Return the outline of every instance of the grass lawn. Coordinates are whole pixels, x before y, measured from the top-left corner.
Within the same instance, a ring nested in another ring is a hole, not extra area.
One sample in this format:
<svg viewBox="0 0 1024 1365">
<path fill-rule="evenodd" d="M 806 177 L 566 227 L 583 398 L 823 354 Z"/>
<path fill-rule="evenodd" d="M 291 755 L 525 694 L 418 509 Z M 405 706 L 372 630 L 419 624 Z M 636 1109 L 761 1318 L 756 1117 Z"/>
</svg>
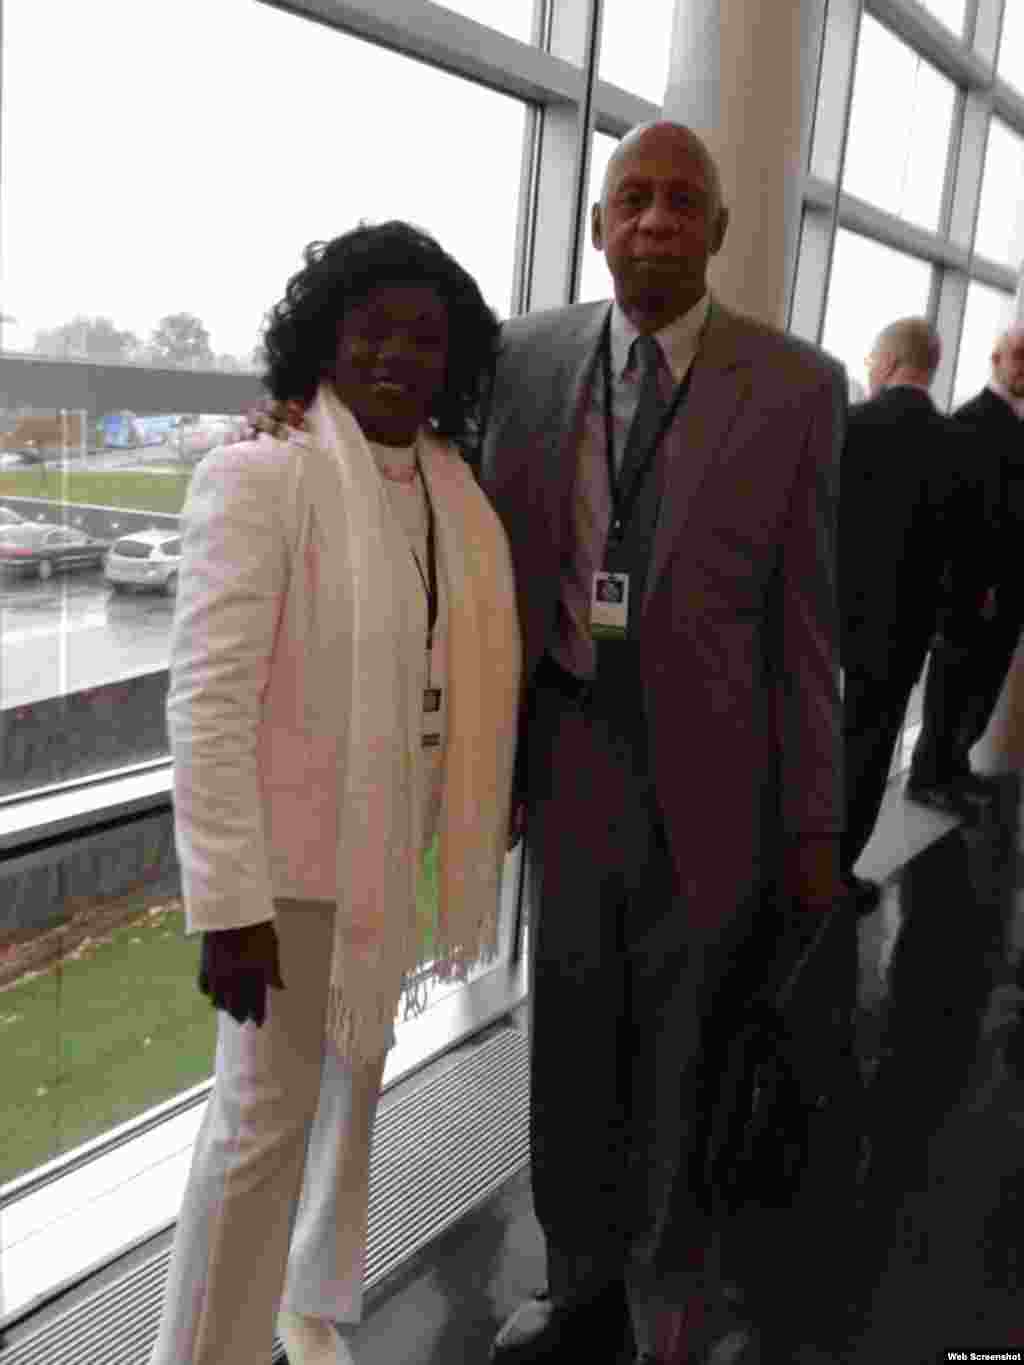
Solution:
<svg viewBox="0 0 1024 1365">
<path fill-rule="evenodd" d="M 0 1053 L 3 1057 L 3 1107 L 0 1113 L 0 1184 L 7 1181 L 108 1130 L 207 1078 L 212 1070 L 216 1014 L 196 989 L 199 938 L 185 938 L 183 913 L 177 900 L 147 907 L 140 896 L 140 914 L 114 930 L 83 944 L 59 964 L 26 977 L 0 993 Z M 428 944 L 436 896 L 436 845 L 426 856 L 418 906 Z"/>
<path fill-rule="evenodd" d="M 192 470 L 165 474 L 130 471 L 45 470 L 38 468 L 27 470 L 0 472 L 0 495 L 45 498 L 60 503 L 81 503 L 178 514 L 183 506 Z"/>
</svg>

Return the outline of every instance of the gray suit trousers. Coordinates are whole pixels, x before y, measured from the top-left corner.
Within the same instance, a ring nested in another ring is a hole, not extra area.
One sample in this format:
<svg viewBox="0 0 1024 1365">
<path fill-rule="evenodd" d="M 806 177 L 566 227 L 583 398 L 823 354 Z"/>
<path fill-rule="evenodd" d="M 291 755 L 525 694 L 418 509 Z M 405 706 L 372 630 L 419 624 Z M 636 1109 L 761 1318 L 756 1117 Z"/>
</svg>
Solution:
<svg viewBox="0 0 1024 1365">
<path fill-rule="evenodd" d="M 656 1255 L 671 1188 L 678 1174 L 688 1132 L 687 1084 L 698 1041 L 697 995 L 701 974 L 646 766 L 644 737 L 623 735 L 594 706 L 583 712 L 552 688 L 536 686 L 528 731 L 530 788 L 527 836 L 536 915 L 531 934 L 531 1154 L 534 1207 L 547 1241 L 551 1293 L 578 1294 L 622 1275 L 628 1261 L 650 1264 Z"/>
</svg>

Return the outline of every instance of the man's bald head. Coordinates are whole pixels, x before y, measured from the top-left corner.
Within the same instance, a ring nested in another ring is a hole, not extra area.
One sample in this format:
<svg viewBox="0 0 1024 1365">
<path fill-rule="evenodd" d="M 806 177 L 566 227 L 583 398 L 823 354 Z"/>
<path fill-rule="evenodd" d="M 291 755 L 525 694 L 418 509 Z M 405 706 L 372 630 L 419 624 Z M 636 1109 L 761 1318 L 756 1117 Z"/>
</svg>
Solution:
<svg viewBox="0 0 1024 1365">
<path fill-rule="evenodd" d="M 707 261 L 721 249 L 729 217 L 722 203 L 720 180 L 713 158 L 699 137 L 683 125 L 664 121 L 637 126 L 617 146 L 607 166 L 600 201 L 592 206 L 592 242 L 604 255 L 615 284 L 615 299 L 640 332 L 652 333 L 693 308 L 706 292 Z"/>
<path fill-rule="evenodd" d="M 996 343 L 992 357 L 992 378 L 1015 398 L 1024 398 L 1024 324 L 1015 324 L 1002 333 Z"/>
<path fill-rule="evenodd" d="M 609 187 L 623 161 L 643 139 L 649 140 L 651 133 L 660 139 L 676 139 L 683 154 L 693 157 L 701 165 L 709 191 L 709 208 L 713 215 L 719 213 L 724 205 L 720 175 L 716 162 L 706 145 L 698 135 L 683 124 L 665 120 L 636 125 L 619 141 L 607 164 L 601 187 L 600 201 L 603 206 L 606 202 Z"/>
<path fill-rule="evenodd" d="M 941 358 L 941 342 L 937 329 L 924 317 L 907 317 L 895 321 L 883 329 L 878 336 L 867 360 L 869 391 L 872 397 L 887 387 L 904 384 L 927 389 L 932 383 Z"/>
</svg>

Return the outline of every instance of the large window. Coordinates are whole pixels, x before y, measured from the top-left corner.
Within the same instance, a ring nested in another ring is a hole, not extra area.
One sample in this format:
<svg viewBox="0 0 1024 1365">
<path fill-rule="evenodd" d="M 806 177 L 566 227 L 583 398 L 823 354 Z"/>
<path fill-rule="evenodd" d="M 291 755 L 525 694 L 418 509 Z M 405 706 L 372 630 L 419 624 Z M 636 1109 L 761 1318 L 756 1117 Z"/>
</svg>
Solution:
<svg viewBox="0 0 1024 1365">
<path fill-rule="evenodd" d="M 960 345 L 953 401 L 956 407 L 985 386 L 991 376 L 991 357 L 997 337 L 1014 321 L 1014 301 L 1013 296 L 973 281 L 968 288 Z"/>
<path fill-rule="evenodd" d="M 119 1 L 1 0 L 3 77 L 0 88 L 0 812 L 0 1042 L 8 1065 L 0 1128 L 0 1321 L 173 1218 L 179 1197 L 163 1178 L 168 1148 L 184 1170 L 194 1122 L 211 1069 L 214 1015 L 196 988 L 197 940 L 186 940 L 170 808 L 165 713 L 168 644 L 180 557 L 179 515 L 195 465 L 209 450 L 240 438 L 240 415 L 259 395 L 261 323 L 311 242 L 368 221 L 404 217 L 432 232 L 476 277 L 489 304 L 504 317 L 526 296 L 539 308 L 563 301 L 569 242 L 579 230 L 573 169 L 596 120 L 620 137 L 633 117 L 654 118 L 659 108 L 598 83 L 594 105 L 586 59 L 587 0 L 565 0 L 557 16 L 555 57 L 538 45 L 550 7 L 541 0 L 451 0 L 447 17 L 429 0 L 407 0 L 398 25 L 372 0 L 345 0 L 343 33 L 307 0 L 196 0 L 128 6 Z M 518 855 L 509 857 L 502 886 L 502 959 L 463 982 L 440 983 L 424 970 L 425 1014 L 399 1022 L 385 1077 L 400 1077 L 522 999 L 523 977 L 510 960 L 521 885 Z M 610 6 L 602 74 L 631 94 L 664 91 L 671 2 L 659 0 L 649 29 L 634 43 L 627 8 Z M 102 1235 L 71 1236 L 62 1200 L 81 1175 L 80 1227 L 101 1220 Z M 118 1165 L 119 1190 L 98 1191 L 99 1168 Z M 432 883 L 429 857 L 422 878 L 424 905 Z"/>
<path fill-rule="evenodd" d="M 644 0 L 642 16 L 633 0 L 605 0 L 599 71 L 600 79 L 619 86 L 658 105 L 664 102 L 671 49 L 671 35 L 675 0 Z"/>
<path fill-rule="evenodd" d="M 526 107 L 518 100 L 249 0 L 130 6 L 107 0 L 69 8 L 56 0 L 5 0 L 4 13 L 2 268 L 6 347 L 56 359 L 237 371 L 256 365 L 262 318 L 301 263 L 301 248 L 370 220 L 404 217 L 432 232 L 475 275 L 489 303 L 504 317 L 511 306 Z M 71 427 L 58 413 L 67 406 L 67 373 L 55 367 L 32 372 L 32 393 L 4 383 L 6 468 L 0 468 L 0 502 L 26 520 L 72 524 L 89 543 L 80 553 L 49 556 L 0 528 L 1 671 L 4 708 L 15 708 L 4 733 L 6 790 L 42 785 L 164 753 L 162 711 L 173 588 L 166 547 L 152 546 L 146 561 L 154 575 L 111 581 L 103 550 L 137 533 L 174 532 L 192 467 L 213 445 L 238 438 L 238 427 L 220 413 L 152 412 L 149 379 L 127 387 L 132 412 L 78 409 Z M 97 80 L 97 64 L 117 54 L 117 80 Z M 39 106 L 42 70 L 47 71 L 44 119 Z M 111 705 L 118 709 L 116 737 L 107 730 Z"/>
<path fill-rule="evenodd" d="M 842 189 L 916 225 L 933 230 L 939 225 L 955 93 L 952 83 L 867 14 L 862 21 Z"/>
<path fill-rule="evenodd" d="M 993 119 L 990 126 L 974 247 L 975 253 L 1018 270 L 1024 258 L 1024 137 L 1017 135 L 1001 120 Z"/>
<path fill-rule="evenodd" d="M 888 324 L 902 317 L 925 315 L 928 305 L 931 271 L 927 263 L 841 229 L 836 238 L 822 344 L 845 364 L 851 385 L 851 398 L 862 398 L 866 390 L 865 361 L 879 332 Z"/>
</svg>

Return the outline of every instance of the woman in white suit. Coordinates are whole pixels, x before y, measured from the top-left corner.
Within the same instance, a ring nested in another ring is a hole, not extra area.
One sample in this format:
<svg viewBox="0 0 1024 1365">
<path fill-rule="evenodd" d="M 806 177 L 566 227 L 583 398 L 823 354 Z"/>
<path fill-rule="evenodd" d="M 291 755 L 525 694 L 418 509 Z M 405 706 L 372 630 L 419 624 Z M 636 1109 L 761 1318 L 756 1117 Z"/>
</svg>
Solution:
<svg viewBox="0 0 1024 1365">
<path fill-rule="evenodd" d="M 168 709 L 178 850 L 189 932 L 202 932 L 200 987 L 219 1011 L 215 1077 L 178 1224 L 163 1317 L 151 1365 L 250 1365 L 269 1359 L 275 1318 L 293 1365 L 332 1365 L 352 1358 L 331 1324 L 359 1321 L 365 1254 L 370 1140 L 384 1061 L 402 994 L 415 1003 L 415 971 L 429 961 L 445 976 L 496 954 L 500 873 L 506 848 L 520 660 L 511 565 L 504 533 L 457 448 L 473 437 L 479 404 L 493 371 L 498 326 L 470 276 L 427 235 L 396 221 L 312 245 L 268 319 L 266 385 L 272 399 L 293 404 L 301 422 L 208 455 L 195 472 L 184 511 L 183 563 L 172 640 Z M 432 925 L 418 923 L 417 890 L 422 854 L 436 837 L 438 898 Z"/>
</svg>

